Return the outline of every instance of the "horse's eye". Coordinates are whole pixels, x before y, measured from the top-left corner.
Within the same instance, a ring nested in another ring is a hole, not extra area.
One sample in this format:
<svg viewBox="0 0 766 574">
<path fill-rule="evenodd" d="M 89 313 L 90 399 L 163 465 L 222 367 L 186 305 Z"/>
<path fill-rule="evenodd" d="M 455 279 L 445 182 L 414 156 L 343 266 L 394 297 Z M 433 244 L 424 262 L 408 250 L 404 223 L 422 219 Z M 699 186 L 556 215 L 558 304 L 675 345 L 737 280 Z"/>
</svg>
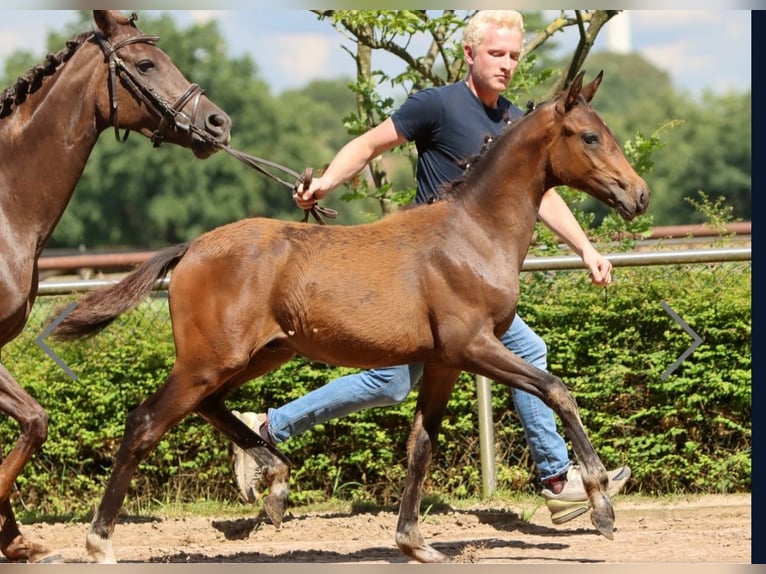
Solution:
<svg viewBox="0 0 766 574">
<path fill-rule="evenodd" d="M 153 61 L 148 59 L 139 61 L 136 65 L 137 69 L 142 73 L 147 73 L 154 69 L 155 65 Z"/>
<path fill-rule="evenodd" d="M 586 144 L 591 145 L 597 143 L 598 143 L 599 139 L 598 135 L 594 133 L 587 133 L 582 135 L 582 141 Z"/>
</svg>

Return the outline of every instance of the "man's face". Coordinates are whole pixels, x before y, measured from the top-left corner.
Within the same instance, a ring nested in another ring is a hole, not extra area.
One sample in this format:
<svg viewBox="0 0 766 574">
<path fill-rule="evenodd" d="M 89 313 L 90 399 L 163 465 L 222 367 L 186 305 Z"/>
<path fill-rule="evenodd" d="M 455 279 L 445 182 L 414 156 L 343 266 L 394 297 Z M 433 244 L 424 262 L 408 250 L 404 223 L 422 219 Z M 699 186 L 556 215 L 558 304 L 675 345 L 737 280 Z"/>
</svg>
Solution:
<svg viewBox="0 0 766 574">
<path fill-rule="evenodd" d="M 517 29 L 511 29 L 490 25 L 485 30 L 483 40 L 476 46 L 463 45 L 466 59 L 470 67 L 470 72 L 474 85 L 481 90 L 490 90 L 500 93 L 508 87 L 521 56 L 523 43 L 523 32 Z"/>
</svg>

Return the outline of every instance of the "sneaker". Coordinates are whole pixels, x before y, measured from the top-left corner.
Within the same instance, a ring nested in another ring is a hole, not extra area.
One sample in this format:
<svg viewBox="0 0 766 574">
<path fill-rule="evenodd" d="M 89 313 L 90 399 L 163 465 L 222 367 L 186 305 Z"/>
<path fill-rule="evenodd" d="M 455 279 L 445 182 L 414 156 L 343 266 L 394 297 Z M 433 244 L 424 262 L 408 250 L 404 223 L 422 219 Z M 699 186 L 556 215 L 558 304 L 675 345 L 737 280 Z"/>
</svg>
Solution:
<svg viewBox="0 0 766 574">
<path fill-rule="evenodd" d="M 567 480 L 552 481 L 545 481 L 546 487 L 541 491 L 550 512 L 552 522 L 557 525 L 565 523 L 586 512 L 592 507 L 586 493 L 578 466 L 571 466 L 563 477 Z M 631 470 L 627 465 L 608 472 L 609 480 L 606 493 L 611 497 L 615 496 L 623 487 L 631 475 Z M 564 482 L 563 487 L 557 486 Z"/>
<path fill-rule="evenodd" d="M 262 473 L 262 469 L 253 457 L 233 442 L 234 471 L 235 481 L 239 492 L 239 496 L 242 501 L 248 503 L 255 503 L 261 498 L 262 494 L 258 489 Z M 261 429 L 262 425 L 268 421 L 265 414 L 259 413 L 231 411 L 232 413 L 267 440 L 271 441 L 263 436 Z"/>
</svg>

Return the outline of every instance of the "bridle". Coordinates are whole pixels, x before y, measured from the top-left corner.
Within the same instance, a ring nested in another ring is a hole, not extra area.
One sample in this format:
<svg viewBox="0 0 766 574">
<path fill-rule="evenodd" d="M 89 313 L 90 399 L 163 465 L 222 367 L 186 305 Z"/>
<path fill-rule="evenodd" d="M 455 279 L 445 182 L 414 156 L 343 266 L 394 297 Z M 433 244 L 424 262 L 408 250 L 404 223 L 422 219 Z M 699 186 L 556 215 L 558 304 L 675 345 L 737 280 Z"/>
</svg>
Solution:
<svg viewBox="0 0 766 574">
<path fill-rule="evenodd" d="M 94 37 L 102 50 L 109 69 L 110 120 L 114 128 L 117 141 L 121 143 L 125 142 L 129 134 L 128 129 L 122 138 L 119 131 L 118 111 L 117 81 L 121 80 L 124 85 L 135 97 L 139 99 L 160 118 L 159 125 L 150 138 L 155 148 L 162 144 L 166 130 L 170 127 L 195 135 L 204 141 L 225 151 L 243 163 L 276 181 L 294 190 L 301 184 L 308 186 L 311 179 L 310 168 L 300 174 L 284 166 L 234 149 L 218 141 L 205 131 L 196 126 L 196 115 L 200 98 L 205 92 L 198 84 L 192 83 L 172 105 L 152 89 L 144 84 L 126 65 L 117 53 L 124 46 L 136 43 L 145 43 L 155 45 L 160 36 L 142 34 L 131 36 L 113 44 L 99 31 L 94 31 Z M 312 208 L 305 210 L 303 221 L 307 221 L 310 214 L 321 224 L 325 223 L 323 216 L 333 218 L 337 216 L 336 211 L 315 204 Z M 276 169 L 295 178 L 295 183 L 287 182 L 265 168 Z M 190 116 L 182 111 L 192 98 L 194 100 Z M 138 16 L 134 13 L 130 17 L 131 24 L 136 30 L 135 21 Z"/>
<path fill-rule="evenodd" d="M 102 50 L 109 69 L 110 120 L 114 128 L 117 141 L 123 143 L 127 138 L 130 131 L 126 130 L 122 138 L 119 133 L 117 84 L 118 78 L 132 94 L 139 99 L 160 118 L 159 125 L 152 135 L 151 140 L 156 148 L 162 144 L 166 130 L 170 127 L 192 133 L 200 98 L 204 91 L 198 84 L 192 83 L 174 103 L 170 104 L 152 88 L 145 85 L 126 65 L 116 52 L 127 45 L 137 43 L 146 43 L 154 46 L 160 37 L 152 35 L 139 35 L 127 37 L 113 45 L 100 31 L 95 31 L 94 36 Z M 190 116 L 182 111 L 192 98 L 194 102 Z M 131 23 L 136 19 L 135 14 L 131 19 Z"/>
</svg>

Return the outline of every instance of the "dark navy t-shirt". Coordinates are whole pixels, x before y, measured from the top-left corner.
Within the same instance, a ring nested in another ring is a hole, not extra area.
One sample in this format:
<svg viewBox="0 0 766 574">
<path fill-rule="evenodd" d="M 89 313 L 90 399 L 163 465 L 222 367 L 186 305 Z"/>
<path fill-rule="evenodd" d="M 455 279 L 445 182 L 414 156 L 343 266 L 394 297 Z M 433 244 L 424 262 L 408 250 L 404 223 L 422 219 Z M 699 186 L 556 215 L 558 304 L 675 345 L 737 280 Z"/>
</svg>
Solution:
<svg viewBox="0 0 766 574">
<path fill-rule="evenodd" d="M 415 142 L 418 154 L 416 178 L 417 182 L 416 203 L 425 203 L 439 196 L 439 190 L 446 184 L 455 180 L 463 171 L 462 163 L 479 153 L 488 136 L 496 136 L 505 127 L 507 119 L 513 120 L 523 115 L 522 111 L 501 96 L 495 109 L 486 107 L 470 89 L 465 80 L 457 83 L 435 88 L 428 88 L 411 95 L 391 117 L 398 133 L 408 140 Z"/>
</svg>

